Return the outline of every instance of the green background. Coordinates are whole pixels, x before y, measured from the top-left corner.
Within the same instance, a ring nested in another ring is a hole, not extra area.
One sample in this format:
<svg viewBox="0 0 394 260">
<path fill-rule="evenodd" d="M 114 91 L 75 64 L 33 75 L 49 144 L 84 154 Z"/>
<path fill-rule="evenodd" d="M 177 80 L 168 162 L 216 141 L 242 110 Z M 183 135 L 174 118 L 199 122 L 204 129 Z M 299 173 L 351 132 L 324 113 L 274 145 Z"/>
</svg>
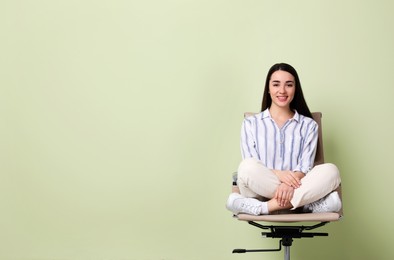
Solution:
<svg viewBox="0 0 394 260">
<path fill-rule="evenodd" d="M 295 259 L 394 259 L 392 245 L 393 191 L 392 148 L 394 144 L 392 114 L 393 110 L 394 6 L 393 1 L 356 1 L 176 0 L 129 1 L 125 0 L 57 0 L 17 1 L 1 0 L 0 5 L 0 208 L 0 259 L 65 260 L 71 259 L 140 260 L 283 259 L 283 252 L 231 255 L 232 248 L 277 248 L 277 240 L 260 238 L 260 230 L 233 219 L 223 205 L 230 191 L 231 175 L 240 162 L 239 135 L 243 111 L 259 111 L 265 76 L 270 66 L 277 62 L 288 62 L 298 70 L 308 104 L 312 111 L 322 111 L 326 161 L 335 163 L 340 168 L 343 182 L 345 219 L 319 229 L 329 232 L 331 236 L 296 240 L 290 252 Z"/>
</svg>

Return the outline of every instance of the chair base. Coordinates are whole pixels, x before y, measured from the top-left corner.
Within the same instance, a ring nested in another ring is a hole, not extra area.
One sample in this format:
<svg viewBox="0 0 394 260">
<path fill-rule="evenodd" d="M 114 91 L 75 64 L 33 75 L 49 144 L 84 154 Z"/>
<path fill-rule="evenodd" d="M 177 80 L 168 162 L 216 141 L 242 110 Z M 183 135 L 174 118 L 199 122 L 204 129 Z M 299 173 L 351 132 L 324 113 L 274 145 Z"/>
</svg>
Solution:
<svg viewBox="0 0 394 260">
<path fill-rule="evenodd" d="M 298 226 L 264 225 L 260 224 L 253 221 L 248 221 L 249 224 L 254 226 L 265 230 L 269 229 L 271 232 L 262 232 L 263 237 L 280 238 L 279 244 L 279 248 L 275 249 L 257 249 L 253 250 L 241 249 L 234 249 L 233 253 L 263 252 L 281 251 L 282 245 L 284 249 L 284 260 L 290 260 L 290 247 L 292 246 L 293 238 L 300 238 L 307 237 L 311 238 L 315 236 L 328 236 L 328 233 L 312 232 L 304 232 L 304 230 L 312 230 L 320 227 L 325 225 L 330 222 L 322 222 L 315 225 L 309 226 Z"/>
</svg>

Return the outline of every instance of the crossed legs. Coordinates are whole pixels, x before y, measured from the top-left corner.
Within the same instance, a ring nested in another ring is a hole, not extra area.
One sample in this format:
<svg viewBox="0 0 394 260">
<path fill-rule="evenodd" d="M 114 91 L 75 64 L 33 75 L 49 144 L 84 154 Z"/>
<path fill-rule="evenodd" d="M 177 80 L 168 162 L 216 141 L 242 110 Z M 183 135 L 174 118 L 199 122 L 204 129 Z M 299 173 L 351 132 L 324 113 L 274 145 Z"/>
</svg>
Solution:
<svg viewBox="0 0 394 260">
<path fill-rule="evenodd" d="M 269 169 L 264 166 L 261 161 L 253 158 L 249 158 L 242 161 L 238 169 L 238 185 L 241 195 L 248 198 L 255 198 L 267 201 L 268 213 L 283 209 L 294 209 L 316 201 L 322 198 L 334 190 L 340 185 L 341 181 L 338 168 L 334 164 L 328 163 L 316 166 L 302 178 L 300 187 L 294 190 L 294 194 L 293 197 L 289 203 L 283 207 L 279 205 L 278 201 L 274 198 L 276 190 L 281 183 L 275 174 Z"/>
</svg>

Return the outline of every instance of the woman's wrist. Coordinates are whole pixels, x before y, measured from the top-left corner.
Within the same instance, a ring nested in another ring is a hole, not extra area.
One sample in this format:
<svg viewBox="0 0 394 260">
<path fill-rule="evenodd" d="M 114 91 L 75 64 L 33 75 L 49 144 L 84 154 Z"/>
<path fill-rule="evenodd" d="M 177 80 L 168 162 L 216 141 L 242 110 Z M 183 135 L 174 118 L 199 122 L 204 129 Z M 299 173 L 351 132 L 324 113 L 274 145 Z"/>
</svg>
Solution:
<svg viewBox="0 0 394 260">
<path fill-rule="evenodd" d="M 305 178 L 305 173 L 304 173 L 300 171 L 294 171 L 293 173 L 297 178 L 301 180 L 304 176 Z"/>
</svg>

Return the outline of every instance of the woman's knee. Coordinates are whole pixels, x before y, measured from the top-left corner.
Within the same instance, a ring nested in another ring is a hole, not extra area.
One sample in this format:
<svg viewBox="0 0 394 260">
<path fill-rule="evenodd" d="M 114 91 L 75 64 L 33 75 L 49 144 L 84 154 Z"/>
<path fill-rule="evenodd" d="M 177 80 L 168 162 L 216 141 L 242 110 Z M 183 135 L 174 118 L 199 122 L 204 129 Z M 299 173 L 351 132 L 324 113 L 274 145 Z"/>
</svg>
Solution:
<svg viewBox="0 0 394 260">
<path fill-rule="evenodd" d="M 255 169 L 257 164 L 258 164 L 258 160 L 254 158 L 250 157 L 252 158 L 247 158 L 242 161 L 239 165 L 238 170 L 238 178 L 242 178 L 246 176 Z"/>
<path fill-rule="evenodd" d="M 332 180 L 338 182 L 338 184 L 341 183 L 340 173 L 338 168 L 335 164 L 331 163 L 323 163 L 325 164 L 318 165 L 320 171 L 324 172 L 324 175 L 331 179 Z"/>
</svg>

